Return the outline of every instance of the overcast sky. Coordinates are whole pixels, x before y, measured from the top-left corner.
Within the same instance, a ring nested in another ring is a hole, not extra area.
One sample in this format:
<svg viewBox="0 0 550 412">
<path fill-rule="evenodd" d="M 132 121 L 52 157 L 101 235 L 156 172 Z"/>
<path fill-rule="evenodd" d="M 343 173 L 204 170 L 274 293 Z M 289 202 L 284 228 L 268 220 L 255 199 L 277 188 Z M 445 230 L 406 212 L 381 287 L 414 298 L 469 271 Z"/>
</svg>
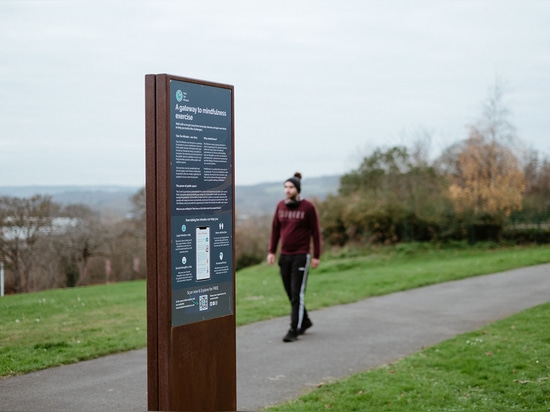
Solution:
<svg viewBox="0 0 550 412">
<path fill-rule="evenodd" d="M 145 183 L 144 75 L 164 73 L 233 85 L 235 89 L 235 176 L 237 185 L 285 180 L 298 170 L 305 178 L 350 172 L 374 148 L 411 144 L 424 130 L 430 134 L 433 154 L 466 136 L 466 126 L 481 117 L 481 105 L 498 78 L 505 86 L 504 101 L 511 113 L 509 119 L 526 145 L 548 155 L 550 151 L 550 1 L 440 1 L 405 0 L 383 1 L 282 1 L 272 2 L 215 0 L 201 1 L 40 1 L 0 0 L 0 185 L 96 185 L 107 184 L 141 186 Z"/>
</svg>

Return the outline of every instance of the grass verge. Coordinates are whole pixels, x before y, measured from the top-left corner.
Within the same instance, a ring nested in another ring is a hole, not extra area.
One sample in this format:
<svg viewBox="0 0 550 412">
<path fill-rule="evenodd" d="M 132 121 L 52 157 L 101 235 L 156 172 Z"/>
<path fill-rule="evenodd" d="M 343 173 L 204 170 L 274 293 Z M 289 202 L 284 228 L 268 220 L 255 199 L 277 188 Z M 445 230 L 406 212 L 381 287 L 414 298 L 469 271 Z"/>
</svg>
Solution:
<svg viewBox="0 0 550 412">
<path fill-rule="evenodd" d="M 550 303 L 530 309 L 481 329 L 458 336 L 396 362 L 352 376 L 332 384 L 325 385 L 296 400 L 267 409 L 274 411 L 319 411 L 323 410 L 342 411 L 466 411 L 479 410 L 483 411 L 550 410 L 550 339 L 547 326 L 550 322 Z"/>
</svg>

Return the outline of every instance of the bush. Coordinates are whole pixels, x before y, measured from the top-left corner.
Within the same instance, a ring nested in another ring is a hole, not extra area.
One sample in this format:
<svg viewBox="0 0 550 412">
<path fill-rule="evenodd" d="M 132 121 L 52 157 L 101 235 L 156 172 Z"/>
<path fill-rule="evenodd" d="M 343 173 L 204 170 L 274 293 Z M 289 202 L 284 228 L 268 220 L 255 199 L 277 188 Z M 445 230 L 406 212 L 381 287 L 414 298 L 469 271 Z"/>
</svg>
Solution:
<svg viewBox="0 0 550 412">
<path fill-rule="evenodd" d="M 265 257 L 266 253 L 260 255 L 259 253 L 251 254 L 243 253 L 239 253 L 241 254 L 236 254 L 236 269 L 237 271 L 246 267 L 255 265 L 261 263 Z"/>
<path fill-rule="evenodd" d="M 244 219 L 237 220 L 235 230 L 235 262 L 237 270 L 262 262 L 266 258 L 271 226 L 271 216 L 255 216 Z"/>
<path fill-rule="evenodd" d="M 550 231 L 533 228 L 526 228 L 524 229 L 513 229 L 503 230 L 501 238 L 505 241 L 512 241 L 518 244 L 528 244 L 532 243 L 543 244 L 550 244 Z"/>
</svg>

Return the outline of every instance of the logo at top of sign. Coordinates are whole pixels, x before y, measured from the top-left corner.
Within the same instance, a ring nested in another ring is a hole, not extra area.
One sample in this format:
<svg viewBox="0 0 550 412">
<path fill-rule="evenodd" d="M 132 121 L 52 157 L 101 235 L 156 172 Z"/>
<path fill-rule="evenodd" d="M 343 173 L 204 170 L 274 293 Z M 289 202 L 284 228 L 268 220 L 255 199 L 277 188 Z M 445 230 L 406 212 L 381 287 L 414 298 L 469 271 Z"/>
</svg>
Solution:
<svg viewBox="0 0 550 412">
<path fill-rule="evenodd" d="M 183 92 L 181 90 L 177 90 L 176 94 L 176 98 L 178 102 L 181 102 L 183 99 Z"/>
</svg>

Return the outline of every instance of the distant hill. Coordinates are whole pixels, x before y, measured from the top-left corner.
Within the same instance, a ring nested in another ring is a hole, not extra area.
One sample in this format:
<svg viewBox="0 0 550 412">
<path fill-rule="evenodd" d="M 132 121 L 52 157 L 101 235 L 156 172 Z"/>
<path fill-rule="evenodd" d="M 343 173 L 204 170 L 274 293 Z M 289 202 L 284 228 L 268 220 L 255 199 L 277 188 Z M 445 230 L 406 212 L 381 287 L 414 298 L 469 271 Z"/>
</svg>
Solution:
<svg viewBox="0 0 550 412">
<path fill-rule="evenodd" d="M 139 191 L 142 187 L 121 186 L 0 186 L 0 196 L 7 196 L 25 198 L 38 194 L 51 196 L 53 201 L 62 205 L 75 204 L 84 204 L 105 216 L 124 217 L 128 215 L 132 208 L 130 198 Z M 277 202 L 284 197 L 283 181 L 249 185 L 235 185 L 235 205 L 237 216 L 253 216 L 271 214 Z M 302 186 L 302 196 L 311 200 L 315 198 L 323 200 L 330 194 L 337 194 L 339 186 L 340 176 L 324 176 L 313 178 L 303 179 Z"/>
<path fill-rule="evenodd" d="M 12 186 L 0 186 L 0 196 L 7 196 L 25 198 L 35 195 L 48 195 L 52 197 L 52 201 L 61 205 L 78 204 L 84 204 L 104 216 L 121 217 L 126 217 L 132 208 L 130 198 L 140 190 L 140 187 L 122 186 Z"/>
<path fill-rule="evenodd" d="M 237 216 L 259 215 L 272 214 L 278 201 L 284 198 L 283 181 L 278 182 L 264 183 L 253 185 L 236 185 L 235 190 L 235 205 Z M 303 178 L 301 196 L 311 200 L 315 198 L 323 200 L 330 194 L 337 194 L 340 183 L 340 176 L 324 176 L 312 178 Z"/>
</svg>

